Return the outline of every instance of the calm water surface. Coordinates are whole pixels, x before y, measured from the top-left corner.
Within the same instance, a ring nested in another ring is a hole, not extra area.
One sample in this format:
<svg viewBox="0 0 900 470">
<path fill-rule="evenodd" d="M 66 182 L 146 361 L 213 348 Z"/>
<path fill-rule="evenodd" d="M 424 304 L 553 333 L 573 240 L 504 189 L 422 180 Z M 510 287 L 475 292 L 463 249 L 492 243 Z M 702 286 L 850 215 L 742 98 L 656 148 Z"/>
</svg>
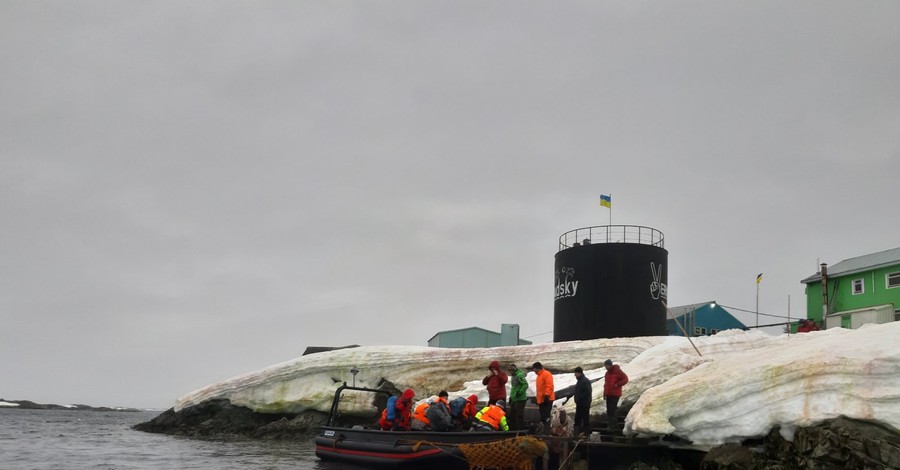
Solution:
<svg viewBox="0 0 900 470">
<path fill-rule="evenodd" d="M 278 469 L 359 470 L 359 467 L 320 462 L 315 456 L 313 441 L 296 442 L 249 440 L 206 441 L 140 432 L 130 429 L 132 425 L 152 419 L 160 412 L 110 412 L 0 409 L 0 470 L 82 470 L 91 469 L 114 470 L 137 469 Z"/>
</svg>

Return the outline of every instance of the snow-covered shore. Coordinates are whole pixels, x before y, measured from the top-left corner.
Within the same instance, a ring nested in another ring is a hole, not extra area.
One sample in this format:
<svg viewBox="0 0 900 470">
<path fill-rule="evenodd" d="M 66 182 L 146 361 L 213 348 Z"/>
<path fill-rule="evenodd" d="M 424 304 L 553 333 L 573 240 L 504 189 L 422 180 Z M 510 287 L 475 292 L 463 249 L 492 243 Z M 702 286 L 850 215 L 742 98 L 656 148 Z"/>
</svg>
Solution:
<svg viewBox="0 0 900 470">
<path fill-rule="evenodd" d="M 327 412 L 336 386 L 354 381 L 349 369 L 358 368 L 357 385 L 375 387 L 385 379 L 399 389 L 411 386 L 422 400 L 445 388 L 453 397 L 476 393 L 484 401 L 487 396 L 481 382 L 490 361 L 514 362 L 524 369 L 537 360 L 554 372 L 557 391 L 575 382 L 570 370 L 581 365 L 590 379 L 604 376 L 603 361 L 610 357 L 631 377 L 622 397 L 622 405 L 634 404 L 626 420 L 625 433 L 652 435 L 674 434 L 698 444 L 713 445 L 761 435 L 778 426 L 788 440 L 794 428 L 813 425 L 841 415 L 880 422 L 898 430 L 900 426 L 900 321 L 882 325 L 868 325 L 858 330 L 833 329 L 808 334 L 773 336 L 760 332 L 726 331 L 710 337 L 693 338 L 702 356 L 682 337 L 621 338 L 481 349 L 450 349 L 404 346 L 382 346 L 345 349 L 305 356 L 209 386 L 179 398 L 175 411 L 213 399 L 224 398 L 258 412 L 300 412 L 308 410 Z M 593 386 L 593 412 L 598 415 L 605 409 L 600 381 Z M 370 403 L 355 403 L 360 412 L 371 407 Z M 558 405 L 570 408 L 575 404 L 558 400 Z M 533 396 L 534 374 L 528 374 Z"/>
</svg>

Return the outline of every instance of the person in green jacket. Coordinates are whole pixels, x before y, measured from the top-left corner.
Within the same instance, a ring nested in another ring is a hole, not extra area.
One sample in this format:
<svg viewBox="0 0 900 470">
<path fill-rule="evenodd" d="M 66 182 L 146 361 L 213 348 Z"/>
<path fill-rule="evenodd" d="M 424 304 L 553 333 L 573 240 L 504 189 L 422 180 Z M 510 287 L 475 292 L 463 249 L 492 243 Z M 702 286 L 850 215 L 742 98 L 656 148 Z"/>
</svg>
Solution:
<svg viewBox="0 0 900 470">
<path fill-rule="evenodd" d="M 525 373 L 514 364 L 510 364 L 508 367 L 511 388 L 509 398 L 510 413 L 509 414 L 509 426 L 511 430 L 525 430 L 526 428 L 524 417 L 524 413 L 527 397 L 528 383 L 526 379 Z"/>
</svg>

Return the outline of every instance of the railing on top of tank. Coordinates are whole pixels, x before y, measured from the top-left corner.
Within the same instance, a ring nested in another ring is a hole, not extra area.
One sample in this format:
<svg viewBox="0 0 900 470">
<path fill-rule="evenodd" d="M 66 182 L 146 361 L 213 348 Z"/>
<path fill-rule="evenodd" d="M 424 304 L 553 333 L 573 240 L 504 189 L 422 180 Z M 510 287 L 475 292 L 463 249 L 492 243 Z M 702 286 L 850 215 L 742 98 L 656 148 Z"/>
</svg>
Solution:
<svg viewBox="0 0 900 470">
<path fill-rule="evenodd" d="M 559 237 L 559 251 L 575 246 L 605 243 L 630 243 L 650 245 L 664 248 L 664 236 L 662 232 L 650 227 L 627 225 L 608 225 L 579 228 L 565 233 Z"/>
</svg>

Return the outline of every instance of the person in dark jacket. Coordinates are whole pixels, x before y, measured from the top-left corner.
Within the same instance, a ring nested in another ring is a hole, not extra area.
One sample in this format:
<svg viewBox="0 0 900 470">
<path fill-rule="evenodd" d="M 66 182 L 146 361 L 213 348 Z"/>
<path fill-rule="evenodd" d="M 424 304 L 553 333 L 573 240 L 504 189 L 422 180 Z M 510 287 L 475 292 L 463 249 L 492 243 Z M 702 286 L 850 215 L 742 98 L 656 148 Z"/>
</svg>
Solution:
<svg viewBox="0 0 900 470">
<path fill-rule="evenodd" d="M 616 418 L 616 411 L 618 402 L 622 394 L 622 388 L 628 381 L 628 377 L 621 369 L 619 365 L 614 365 L 610 359 L 607 359 L 604 364 L 607 371 L 605 376 L 604 387 L 604 400 L 606 400 L 608 421 L 608 428 L 614 431 L 617 425 Z"/>
<path fill-rule="evenodd" d="M 506 373 L 502 370 L 499 362 L 495 360 L 490 363 L 489 368 L 490 373 L 483 379 L 483 383 L 486 387 L 489 395 L 488 405 L 495 404 L 497 400 L 506 400 L 507 396 L 506 389 L 506 384 L 508 380 Z"/>
<path fill-rule="evenodd" d="M 507 415 L 510 429 L 513 430 L 525 430 L 526 426 L 524 416 L 524 412 L 527 399 L 528 384 L 525 373 L 514 364 L 510 364 L 508 368 L 510 375 L 510 388 L 509 401 L 510 413 Z"/>
<path fill-rule="evenodd" d="M 576 436 L 582 434 L 589 436 L 591 432 L 590 421 L 590 408 L 592 400 L 592 386 L 590 380 L 585 376 L 581 367 L 575 367 L 574 372 L 576 383 L 574 393 L 574 399 L 576 406 L 574 428 L 574 432 Z"/>
</svg>

